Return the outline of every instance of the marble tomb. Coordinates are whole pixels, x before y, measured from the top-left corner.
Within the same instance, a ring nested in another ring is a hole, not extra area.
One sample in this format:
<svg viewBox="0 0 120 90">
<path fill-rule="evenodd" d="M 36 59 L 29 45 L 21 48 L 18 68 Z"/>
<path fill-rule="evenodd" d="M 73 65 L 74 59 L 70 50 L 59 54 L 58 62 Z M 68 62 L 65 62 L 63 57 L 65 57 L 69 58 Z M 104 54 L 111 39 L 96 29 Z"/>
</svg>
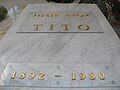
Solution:
<svg viewBox="0 0 120 90">
<path fill-rule="evenodd" d="M 120 90 L 120 40 L 111 26 L 100 10 L 97 5 L 93 4 L 34 4 L 29 4 L 24 10 L 21 14 L 13 24 L 5 35 L 0 42 L 0 90 L 62 90 L 60 89 L 67 90 Z"/>
</svg>

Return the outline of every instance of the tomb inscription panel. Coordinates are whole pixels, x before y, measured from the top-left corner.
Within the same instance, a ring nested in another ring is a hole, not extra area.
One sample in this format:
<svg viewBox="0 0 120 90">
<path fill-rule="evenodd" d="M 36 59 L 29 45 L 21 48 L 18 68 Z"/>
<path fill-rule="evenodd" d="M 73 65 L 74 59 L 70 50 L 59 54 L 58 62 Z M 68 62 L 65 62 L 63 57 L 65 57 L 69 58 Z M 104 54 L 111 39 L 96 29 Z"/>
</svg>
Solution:
<svg viewBox="0 0 120 90">
<path fill-rule="evenodd" d="M 45 32 L 50 33 L 55 32 L 53 33 L 57 32 L 56 33 L 64 32 L 68 33 L 73 32 L 89 32 L 102 33 L 103 31 L 95 15 L 91 12 L 36 12 L 38 13 L 34 12 L 30 12 L 32 13 L 29 13 L 17 32 L 22 33 L 27 33 L 32 32 L 36 33 L 37 32 L 41 33 Z"/>
<path fill-rule="evenodd" d="M 65 88 L 71 88 L 92 87 L 111 87 L 118 86 L 120 85 L 120 81 L 116 75 L 118 73 L 114 71 L 115 69 L 111 64 L 107 63 L 106 64 L 100 63 L 99 65 L 96 63 L 89 63 L 71 64 L 45 64 L 27 63 L 8 63 L 1 77 L 1 85 L 8 86 L 23 87 L 21 86 L 30 87 L 28 86 L 37 87 L 50 87 L 54 88 L 58 87 Z"/>
</svg>

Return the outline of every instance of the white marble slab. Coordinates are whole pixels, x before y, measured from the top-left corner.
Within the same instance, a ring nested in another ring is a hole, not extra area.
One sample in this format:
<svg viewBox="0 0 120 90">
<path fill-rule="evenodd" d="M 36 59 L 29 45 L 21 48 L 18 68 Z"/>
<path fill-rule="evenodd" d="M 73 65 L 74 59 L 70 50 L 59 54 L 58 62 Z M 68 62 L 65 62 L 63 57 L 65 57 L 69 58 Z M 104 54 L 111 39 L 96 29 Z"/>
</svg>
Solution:
<svg viewBox="0 0 120 90">
<path fill-rule="evenodd" d="M 90 64 L 88 63 L 70 64 L 54 64 L 50 63 L 46 64 L 34 63 L 8 63 L 2 74 L 2 79 L 1 77 L 2 84 L 3 86 L 20 87 L 37 87 L 42 88 L 40 87 L 47 88 L 92 88 L 99 87 L 97 88 L 104 87 L 119 87 L 120 85 L 120 81 L 119 77 L 116 72 L 114 73 L 112 72 L 114 72 L 116 68 L 110 63 L 105 64 L 101 63 L 94 63 Z M 95 76 L 94 80 L 91 80 L 90 75 L 90 73 L 93 73 Z M 85 75 L 84 79 L 80 80 L 80 75 L 83 76 L 83 74 Z M 22 72 L 23 72 L 25 76 L 21 79 L 20 77 Z M 101 78 L 100 79 L 99 73 L 101 73 L 103 77 Z M 40 74 L 43 75 L 42 79 L 38 79 L 40 78 Z M 74 76 L 73 74 L 74 72 Z"/>
<path fill-rule="evenodd" d="M 74 11 L 68 12 L 60 11 L 52 12 L 54 11 L 49 12 L 45 11 L 43 12 L 33 12 L 28 14 L 17 32 L 20 33 L 39 33 L 37 32 L 41 33 L 45 32 L 47 33 L 54 32 L 58 33 L 62 32 L 67 33 L 75 32 L 80 33 L 78 32 L 86 33 L 90 32 L 97 33 L 103 33 L 103 31 L 95 15 L 91 12 L 86 12 Z"/>
<path fill-rule="evenodd" d="M 5 36 L 4 36 L 0 42 L 0 74 L 2 74 L 7 63 L 50 63 L 54 64 L 73 63 L 77 63 L 78 64 L 82 62 L 83 63 L 89 63 L 89 64 L 94 62 L 99 64 L 100 63 L 109 63 L 113 64 L 116 68 L 117 75 L 119 75 L 120 77 L 120 68 L 118 64 L 115 64 L 119 62 L 120 62 L 120 41 L 118 37 L 110 25 L 97 6 L 93 4 L 89 5 L 83 4 L 80 5 L 76 4 L 53 4 L 55 5 L 49 4 L 44 4 L 38 5 L 40 4 L 34 4 L 36 5 L 30 4 L 32 5 L 28 5 L 8 31 Z M 32 12 L 42 12 L 45 11 L 62 11 L 67 12 L 65 11 L 71 12 L 69 11 L 75 12 L 73 11 L 88 12 L 92 12 L 96 17 L 100 26 L 102 29 L 104 33 L 16 33 L 25 19 L 28 14 Z M 17 87 L 15 89 L 11 88 L 11 90 L 39 90 L 61 90 L 61 88 L 40 88 L 42 89 L 37 88 L 21 87 L 23 88 Z M 90 90 L 119 90 L 120 88 L 113 88 L 107 87 L 109 88 L 101 88 L 89 89 Z M 73 88 L 62 88 L 65 90 L 88 90 L 88 88 L 87 89 Z M 0 90 L 8 90 L 8 88 L 0 87 Z"/>
</svg>

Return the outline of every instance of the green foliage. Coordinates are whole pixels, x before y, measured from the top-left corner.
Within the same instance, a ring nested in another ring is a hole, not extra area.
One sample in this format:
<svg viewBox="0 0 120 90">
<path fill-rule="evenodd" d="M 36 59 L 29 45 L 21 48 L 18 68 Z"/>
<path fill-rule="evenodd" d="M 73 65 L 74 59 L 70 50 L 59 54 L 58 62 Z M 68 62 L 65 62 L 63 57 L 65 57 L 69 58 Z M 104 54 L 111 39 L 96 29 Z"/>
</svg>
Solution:
<svg viewBox="0 0 120 90">
<path fill-rule="evenodd" d="M 108 0 L 107 2 L 112 8 L 112 12 L 116 19 L 119 20 L 120 20 L 120 2 L 117 0 Z"/>
<path fill-rule="evenodd" d="M 105 16 L 107 18 L 108 18 L 108 14 L 107 10 L 106 3 L 107 0 L 95 0 L 95 2 L 98 6 Z"/>
<path fill-rule="evenodd" d="M 107 19 L 108 15 L 107 8 L 106 6 L 106 3 L 110 5 L 112 8 L 112 12 L 116 19 L 119 20 L 120 20 L 120 2 L 117 0 L 82 0 L 78 3 L 92 3 L 90 4 L 96 3 L 101 10 Z"/>
<path fill-rule="evenodd" d="M 6 8 L 3 6 L 1 6 L 0 9 L 0 21 L 1 21 L 7 17 L 7 12 L 8 12 Z"/>
</svg>

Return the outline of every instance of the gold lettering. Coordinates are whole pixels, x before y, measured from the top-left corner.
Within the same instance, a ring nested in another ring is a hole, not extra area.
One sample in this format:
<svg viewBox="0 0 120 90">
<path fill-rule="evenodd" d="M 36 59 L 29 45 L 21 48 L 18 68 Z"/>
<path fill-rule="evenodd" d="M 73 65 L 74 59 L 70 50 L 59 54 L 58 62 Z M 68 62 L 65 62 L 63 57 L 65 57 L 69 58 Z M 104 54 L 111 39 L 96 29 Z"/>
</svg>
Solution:
<svg viewBox="0 0 120 90">
<path fill-rule="evenodd" d="M 52 24 L 51 23 L 50 28 L 49 30 L 53 30 L 54 25 Z"/>
<path fill-rule="evenodd" d="M 89 16 L 89 14 L 85 13 L 84 14 L 85 16 Z"/>
<path fill-rule="evenodd" d="M 96 78 L 95 74 L 94 73 L 90 73 L 89 76 L 89 77 L 91 80 L 95 80 Z"/>
<path fill-rule="evenodd" d="M 76 80 L 76 74 L 74 73 L 72 73 L 72 80 Z"/>
<path fill-rule="evenodd" d="M 70 14 L 65 14 L 66 17 L 70 17 Z"/>
<path fill-rule="evenodd" d="M 38 81 L 39 80 L 44 80 L 44 78 L 45 74 L 43 72 L 39 73 Z"/>
<path fill-rule="evenodd" d="M 38 14 L 34 14 L 34 17 L 38 16 L 36 15 Z"/>
<path fill-rule="evenodd" d="M 83 80 L 87 77 L 86 76 L 85 73 L 81 72 L 83 73 L 80 73 L 80 79 Z"/>
<path fill-rule="evenodd" d="M 46 14 L 46 17 L 50 17 L 50 15 L 48 14 Z"/>
<path fill-rule="evenodd" d="M 80 17 L 83 17 L 85 15 L 82 13 L 81 12 Z"/>
<path fill-rule="evenodd" d="M 21 72 L 19 76 L 20 79 L 24 79 L 26 77 L 26 73 L 25 72 Z"/>
<path fill-rule="evenodd" d="M 42 13 L 40 14 L 34 14 L 34 17 L 57 17 L 61 15 L 62 14 L 56 13 Z M 67 17 L 86 17 L 90 15 L 86 13 L 85 13 L 64 13 L 64 16 Z"/>
<path fill-rule="evenodd" d="M 105 78 L 105 74 L 101 72 L 102 73 L 98 73 L 98 77 L 102 80 L 106 79 Z"/>
<path fill-rule="evenodd" d="M 64 26 L 64 31 L 68 31 L 69 29 L 68 30 L 68 25 L 66 24 L 62 24 L 63 28 Z"/>
<path fill-rule="evenodd" d="M 15 70 L 12 74 L 11 79 L 15 79 L 16 74 Z"/>
<path fill-rule="evenodd" d="M 77 18 L 79 15 L 80 14 L 76 14 Z"/>
<path fill-rule="evenodd" d="M 86 31 L 89 30 L 89 26 L 84 24 L 82 24 L 78 26 L 78 29 L 82 31 Z"/>
<path fill-rule="evenodd" d="M 77 14 L 73 14 L 70 16 L 76 17 Z"/>
<path fill-rule="evenodd" d="M 29 79 L 33 79 L 35 77 L 35 73 L 33 72 L 32 71 L 29 75 Z"/>
<path fill-rule="evenodd" d="M 39 31 L 40 30 L 40 26 L 44 26 L 41 24 L 34 24 L 33 26 L 35 27 L 34 31 Z"/>
<path fill-rule="evenodd" d="M 41 17 L 44 17 L 44 14 L 42 14 Z"/>
<path fill-rule="evenodd" d="M 52 12 L 51 17 L 53 17 L 54 16 Z"/>
<path fill-rule="evenodd" d="M 40 14 L 38 14 L 38 17 L 40 17 Z"/>
<path fill-rule="evenodd" d="M 60 14 L 55 14 L 55 17 L 58 17 L 59 15 Z"/>
</svg>

